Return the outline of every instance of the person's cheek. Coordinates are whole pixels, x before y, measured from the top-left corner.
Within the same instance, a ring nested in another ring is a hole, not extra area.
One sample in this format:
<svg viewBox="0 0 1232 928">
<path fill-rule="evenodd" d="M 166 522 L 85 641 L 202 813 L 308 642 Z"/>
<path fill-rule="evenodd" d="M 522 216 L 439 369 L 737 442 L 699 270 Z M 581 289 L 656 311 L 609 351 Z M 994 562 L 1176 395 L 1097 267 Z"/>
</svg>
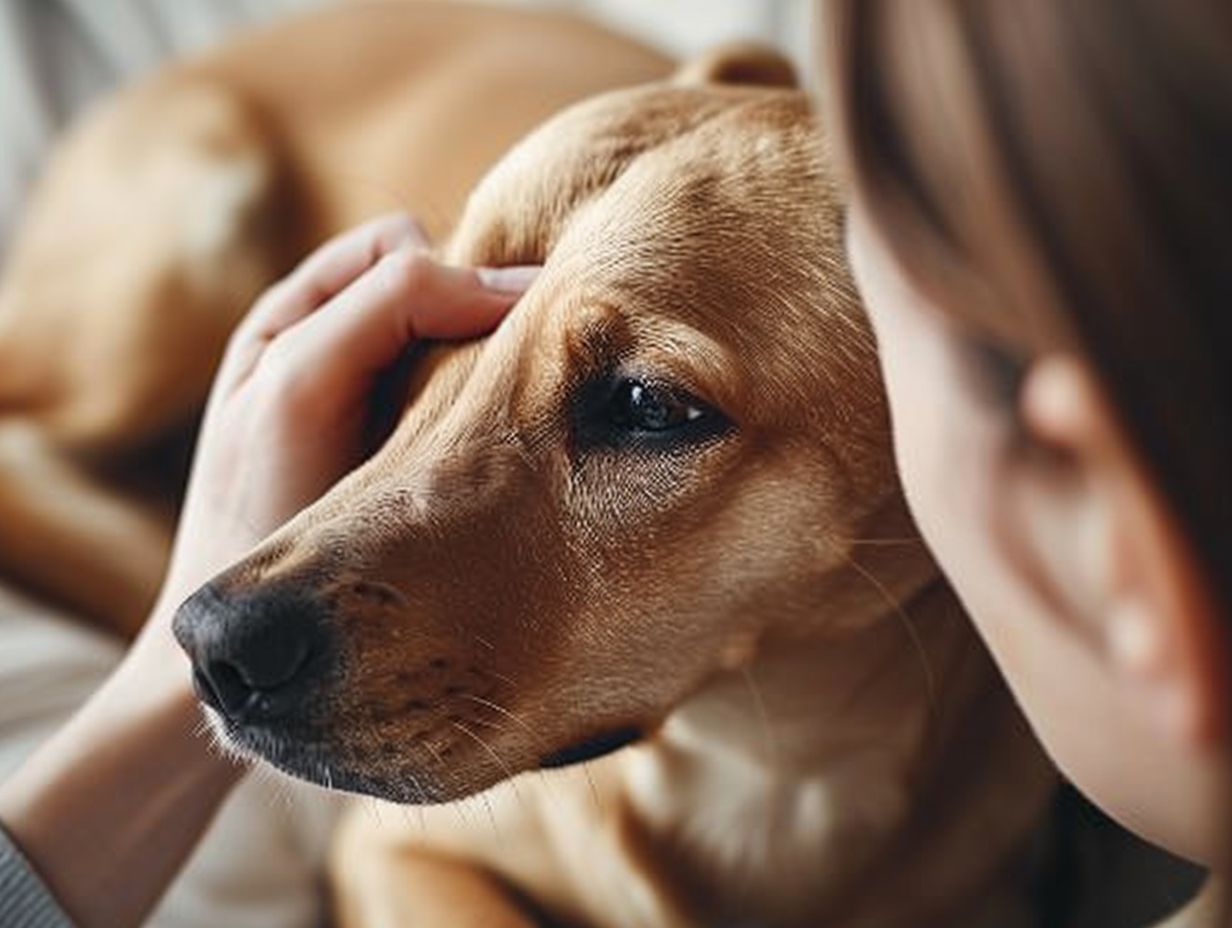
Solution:
<svg viewBox="0 0 1232 928">
<path fill-rule="evenodd" d="M 878 313 L 876 326 L 883 376 L 889 400 L 896 457 L 900 475 L 908 500 L 918 521 L 932 523 L 941 497 L 947 495 L 945 460 L 952 454 L 946 446 L 950 436 L 948 400 L 941 388 L 939 362 L 934 341 L 908 313 L 897 311 Z M 928 533 L 930 526 L 920 525 Z"/>
<path fill-rule="evenodd" d="M 892 419 L 896 458 L 905 494 L 916 522 L 937 560 L 972 606 L 986 598 L 979 581 L 993 573 L 989 546 L 1000 425 L 962 376 L 955 346 L 943 323 L 926 312 L 902 308 L 878 314 L 876 326 Z"/>
<path fill-rule="evenodd" d="M 848 219 L 848 248 L 853 270 L 876 335 L 892 420 L 896 459 L 905 494 L 918 525 L 938 561 L 951 577 L 962 579 L 986 556 L 986 544 L 972 543 L 986 534 L 986 507 L 993 471 L 995 441 L 990 436 L 987 410 L 981 410 L 959 372 L 954 337 L 944 320 L 907 284 L 857 208 Z"/>
</svg>

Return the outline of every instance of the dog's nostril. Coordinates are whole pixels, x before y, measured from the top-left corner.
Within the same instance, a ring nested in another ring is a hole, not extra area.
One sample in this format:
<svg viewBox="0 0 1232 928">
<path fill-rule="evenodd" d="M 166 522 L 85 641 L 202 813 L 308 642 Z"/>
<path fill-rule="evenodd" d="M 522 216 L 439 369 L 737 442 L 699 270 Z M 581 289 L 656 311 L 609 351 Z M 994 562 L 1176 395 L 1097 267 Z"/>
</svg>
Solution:
<svg viewBox="0 0 1232 928">
<path fill-rule="evenodd" d="M 217 711 L 223 711 L 223 705 L 208 676 L 199 668 L 193 667 L 193 680 L 194 688 L 200 701 Z"/>
<path fill-rule="evenodd" d="M 236 721 L 266 720 L 285 714 L 296 706 L 303 695 L 298 679 L 307 669 L 312 653 L 306 649 L 298 649 L 288 656 L 288 662 L 275 674 L 256 679 L 248 668 L 229 660 L 215 659 L 194 670 L 194 682 L 199 698 L 217 711 Z"/>
<path fill-rule="evenodd" d="M 246 682 L 241 672 L 229 662 L 216 660 L 209 663 L 203 672 L 208 688 L 217 701 L 215 708 L 227 715 L 233 717 L 244 711 L 248 706 L 257 690 Z"/>
</svg>

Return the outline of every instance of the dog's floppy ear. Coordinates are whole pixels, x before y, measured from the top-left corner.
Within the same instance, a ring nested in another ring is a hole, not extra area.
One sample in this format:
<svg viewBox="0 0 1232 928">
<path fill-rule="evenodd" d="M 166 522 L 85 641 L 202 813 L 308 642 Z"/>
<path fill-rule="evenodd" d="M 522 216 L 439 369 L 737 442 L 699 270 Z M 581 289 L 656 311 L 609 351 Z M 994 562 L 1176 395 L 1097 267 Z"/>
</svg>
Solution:
<svg viewBox="0 0 1232 928">
<path fill-rule="evenodd" d="M 673 77 L 673 82 L 682 85 L 723 84 L 777 87 L 798 87 L 798 81 L 795 69 L 785 56 L 771 47 L 753 42 L 735 42 L 718 46 L 683 64 Z"/>
</svg>

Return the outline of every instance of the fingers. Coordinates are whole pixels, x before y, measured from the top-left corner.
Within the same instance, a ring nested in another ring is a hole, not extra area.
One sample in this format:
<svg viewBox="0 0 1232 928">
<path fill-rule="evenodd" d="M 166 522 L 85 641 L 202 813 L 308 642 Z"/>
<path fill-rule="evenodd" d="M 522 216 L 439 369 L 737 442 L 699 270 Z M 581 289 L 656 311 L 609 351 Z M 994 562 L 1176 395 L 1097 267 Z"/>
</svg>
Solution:
<svg viewBox="0 0 1232 928">
<path fill-rule="evenodd" d="M 315 310 L 344 289 L 387 254 L 406 248 L 428 249 L 429 241 L 421 226 L 404 212 L 381 216 L 331 239 L 303 260 L 295 270 L 266 294 L 254 308 L 247 323 L 251 335 L 267 341 Z"/>
<path fill-rule="evenodd" d="M 268 289 L 233 333 L 216 381 L 223 392 L 233 389 L 249 375 L 270 342 L 278 335 L 313 312 L 388 254 L 403 248 L 426 248 L 429 241 L 416 220 L 404 213 L 393 213 L 379 217 L 331 239 L 308 256 L 285 278 Z"/>
<path fill-rule="evenodd" d="M 349 383 L 367 384 L 370 378 L 396 361 L 415 338 L 466 338 L 487 332 L 499 322 L 534 278 L 537 268 L 464 269 L 442 265 L 418 250 L 410 249 L 389 253 L 329 303 L 282 334 L 270 349 L 274 362 L 306 373 L 345 391 Z"/>
<path fill-rule="evenodd" d="M 527 289 L 538 275 L 541 269 L 540 265 L 519 265 L 495 268 L 489 267 L 476 268 L 475 272 L 483 286 L 491 290 L 521 294 Z"/>
</svg>

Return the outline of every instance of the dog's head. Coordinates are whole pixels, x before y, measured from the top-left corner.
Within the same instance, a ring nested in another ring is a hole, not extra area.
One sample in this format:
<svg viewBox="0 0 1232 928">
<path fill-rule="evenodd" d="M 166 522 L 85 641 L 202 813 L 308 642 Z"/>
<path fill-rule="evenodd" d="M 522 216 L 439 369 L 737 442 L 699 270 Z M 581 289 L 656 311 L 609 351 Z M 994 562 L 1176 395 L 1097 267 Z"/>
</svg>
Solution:
<svg viewBox="0 0 1232 928">
<path fill-rule="evenodd" d="M 864 520 L 897 493 L 873 345 L 843 262 L 840 210 L 827 173 L 823 142 L 805 94 L 785 84 L 785 65 L 741 50 L 693 63 L 676 80 L 603 96 L 560 114 L 515 148 L 477 189 L 446 252 L 452 260 L 490 264 L 544 262 L 542 275 L 499 329 L 485 341 L 423 357 L 401 423 L 379 453 L 247 559 L 191 598 L 176 620 L 177 632 L 194 658 L 203 694 L 232 743 L 302 777 L 394 799 L 438 802 L 474 792 L 522 770 L 594 756 L 653 726 L 714 673 L 746 661 L 763 635 L 787 626 L 816 628 L 849 570 L 845 552 Z"/>
</svg>

